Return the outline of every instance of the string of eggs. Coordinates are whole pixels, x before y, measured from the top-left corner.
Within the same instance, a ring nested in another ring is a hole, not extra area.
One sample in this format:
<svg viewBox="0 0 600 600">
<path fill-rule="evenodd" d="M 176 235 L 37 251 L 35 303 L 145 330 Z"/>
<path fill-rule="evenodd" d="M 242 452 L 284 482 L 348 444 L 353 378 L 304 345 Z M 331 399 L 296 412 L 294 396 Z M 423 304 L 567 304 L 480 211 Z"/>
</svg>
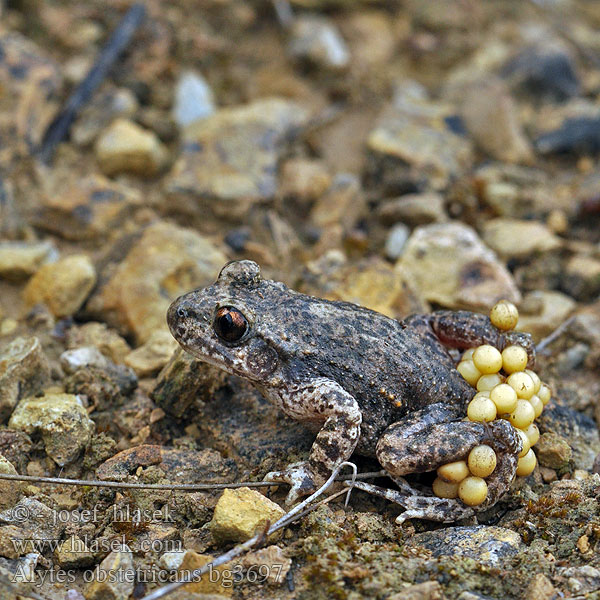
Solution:
<svg viewBox="0 0 600 600">
<path fill-rule="evenodd" d="M 532 449 L 539 439 L 539 431 L 535 422 L 552 396 L 550 389 L 533 370 L 527 369 L 528 355 L 523 347 L 516 345 L 507 346 L 501 353 L 496 347 L 487 344 L 464 351 L 457 368 L 464 379 L 477 390 L 467 409 L 467 419 L 476 422 L 491 422 L 498 418 L 508 419 L 522 440 L 522 449 L 518 457 L 517 476 L 527 476 L 534 470 L 537 463 L 536 456 Z M 459 498 L 468 506 L 477 506 L 487 498 L 487 485 L 485 478 L 490 476 L 496 468 L 497 458 L 494 450 L 489 446 L 481 444 L 473 448 L 465 459 L 440 466 L 432 487 L 435 495 L 442 498 Z M 515 328 L 518 320 L 518 309 L 511 303 L 504 300 L 497 303 L 490 311 L 490 320 L 495 327 L 503 331 L 509 331 Z"/>
</svg>

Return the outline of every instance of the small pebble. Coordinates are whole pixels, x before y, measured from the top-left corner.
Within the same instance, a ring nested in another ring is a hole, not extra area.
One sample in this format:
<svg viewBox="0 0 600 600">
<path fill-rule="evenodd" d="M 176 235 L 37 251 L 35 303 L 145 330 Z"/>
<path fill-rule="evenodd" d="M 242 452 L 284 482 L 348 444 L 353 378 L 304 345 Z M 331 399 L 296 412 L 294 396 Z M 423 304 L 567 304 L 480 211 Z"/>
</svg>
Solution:
<svg viewBox="0 0 600 600">
<path fill-rule="evenodd" d="M 402 254 L 402 252 L 410 234 L 410 229 L 402 223 L 395 224 L 389 232 L 385 245 L 385 254 L 388 259 L 393 260 L 397 260 Z"/>
</svg>

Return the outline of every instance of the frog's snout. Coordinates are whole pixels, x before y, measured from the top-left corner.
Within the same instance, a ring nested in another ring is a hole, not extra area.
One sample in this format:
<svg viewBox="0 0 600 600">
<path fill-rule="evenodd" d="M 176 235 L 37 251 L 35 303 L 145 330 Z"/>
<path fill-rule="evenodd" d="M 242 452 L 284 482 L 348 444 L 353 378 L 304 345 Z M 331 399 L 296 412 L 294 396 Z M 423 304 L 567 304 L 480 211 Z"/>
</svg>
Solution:
<svg viewBox="0 0 600 600">
<path fill-rule="evenodd" d="M 192 303 L 188 297 L 185 295 L 176 299 L 169 307 L 167 313 L 167 323 L 172 334 L 177 340 L 181 340 L 185 333 L 187 328 L 186 325 L 190 320 L 194 320 L 197 315 Z"/>
</svg>

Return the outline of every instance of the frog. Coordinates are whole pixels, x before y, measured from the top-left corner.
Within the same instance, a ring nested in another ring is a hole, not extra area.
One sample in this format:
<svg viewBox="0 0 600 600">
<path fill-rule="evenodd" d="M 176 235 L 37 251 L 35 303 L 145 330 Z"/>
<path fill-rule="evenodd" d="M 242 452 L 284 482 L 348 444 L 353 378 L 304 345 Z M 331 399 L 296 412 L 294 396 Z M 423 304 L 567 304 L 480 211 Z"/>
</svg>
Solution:
<svg viewBox="0 0 600 600">
<path fill-rule="evenodd" d="M 462 350 L 489 343 L 501 350 L 515 343 L 527 349 L 529 368 L 535 364 L 535 348 L 530 335 L 516 331 L 499 331 L 485 315 L 462 310 L 439 310 L 426 314 L 412 314 L 401 321 L 349 302 L 324 299 L 294 291 L 281 282 L 263 278 L 258 264 L 250 259 L 227 262 L 214 284 L 187 293 L 174 300 L 167 311 L 167 322 L 173 336 L 186 352 L 235 376 L 243 378 L 291 418 L 308 426 L 317 434 L 307 459 L 266 475 L 266 480 L 290 484 L 286 502 L 290 504 L 320 488 L 337 467 L 356 454 L 375 458 L 398 489 L 380 487 L 365 481 L 354 481 L 354 487 L 390 500 L 404 508 L 397 522 L 414 517 L 447 523 L 472 516 L 493 506 L 509 488 L 514 479 L 522 441 L 508 421 L 500 419 L 487 424 L 465 420 L 467 406 L 476 391 L 457 371 L 452 349 Z M 439 498 L 409 482 L 407 476 L 436 470 L 440 466 L 464 458 L 475 445 L 488 444 L 497 454 L 497 467 L 487 479 L 488 497 L 479 505 L 471 508 L 458 499 Z"/>
</svg>

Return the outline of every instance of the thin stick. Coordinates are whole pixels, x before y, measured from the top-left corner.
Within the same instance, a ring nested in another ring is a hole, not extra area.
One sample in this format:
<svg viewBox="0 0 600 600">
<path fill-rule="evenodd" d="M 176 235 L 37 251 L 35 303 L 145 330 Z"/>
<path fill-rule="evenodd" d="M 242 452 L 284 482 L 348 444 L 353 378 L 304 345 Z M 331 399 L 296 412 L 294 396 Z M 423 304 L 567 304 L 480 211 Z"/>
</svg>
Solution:
<svg viewBox="0 0 600 600">
<path fill-rule="evenodd" d="M 254 548 L 278 530 L 288 525 L 293 521 L 298 519 L 319 506 L 317 504 L 302 512 L 301 509 L 325 492 L 333 483 L 343 467 L 350 466 L 356 471 L 356 466 L 352 463 L 344 462 L 337 467 L 323 486 L 296 507 L 287 513 L 266 531 L 256 535 L 247 541 L 236 546 L 200 568 L 193 571 L 188 578 L 168 584 L 143 597 L 141 600 L 157 600 L 170 594 L 182 586 L 198 579 L 210 570 L 228 562 Z M 336 496 L 344 494 L 349 490 L 343 489 Z"/>
<path fill-rule="evenodd" d="M 45 165 L 50 163 L 57 145 L 65 139 L 72 124 L 80 111 L 107 75 L 112 66 L 129 43 L 133 35 L 145 16 L 145 6 L 141 3 L 136 3 L 131 6 L 103 48 L 97 60 L 81 83 L 77 87 L 68 99 L 65 105 L 46 130 L 39 153 L 39 157 Z"/>
<path fill-rule="evenodd" d="M 564 333 L 574 320 L 574 317 L 570 317 L 561 324 L 550 334 L 542 340 L 536 346 L 536 352 L 543 354 L 545 353 L 545 349 Z"/>
<path fill-rule="evenodd" d="M 176 491 L 193 491 L 212 490 L 231 489 L 243 487 L 268 487 L 281 485 L 285 482 L 266 481 L 256 482 L 214 483 L 204 483 L 182 484 L 173 483 L 165 484 L 152 484 L 96 480 L 87 480 L 50 477 L 44 477 L 14 474 L 0 473 L 0 479 L 36 483 L 45 483 L 59 485 L 69 485 L 123 489 L 171 490 Z M 364 473 L 354 475 L 353 479 L 369 479 L 379 477 L 385 474 L 384 470 Z M 344 477 L 338 477 L 339 481 L 348 479 Z"/>
</svg>

